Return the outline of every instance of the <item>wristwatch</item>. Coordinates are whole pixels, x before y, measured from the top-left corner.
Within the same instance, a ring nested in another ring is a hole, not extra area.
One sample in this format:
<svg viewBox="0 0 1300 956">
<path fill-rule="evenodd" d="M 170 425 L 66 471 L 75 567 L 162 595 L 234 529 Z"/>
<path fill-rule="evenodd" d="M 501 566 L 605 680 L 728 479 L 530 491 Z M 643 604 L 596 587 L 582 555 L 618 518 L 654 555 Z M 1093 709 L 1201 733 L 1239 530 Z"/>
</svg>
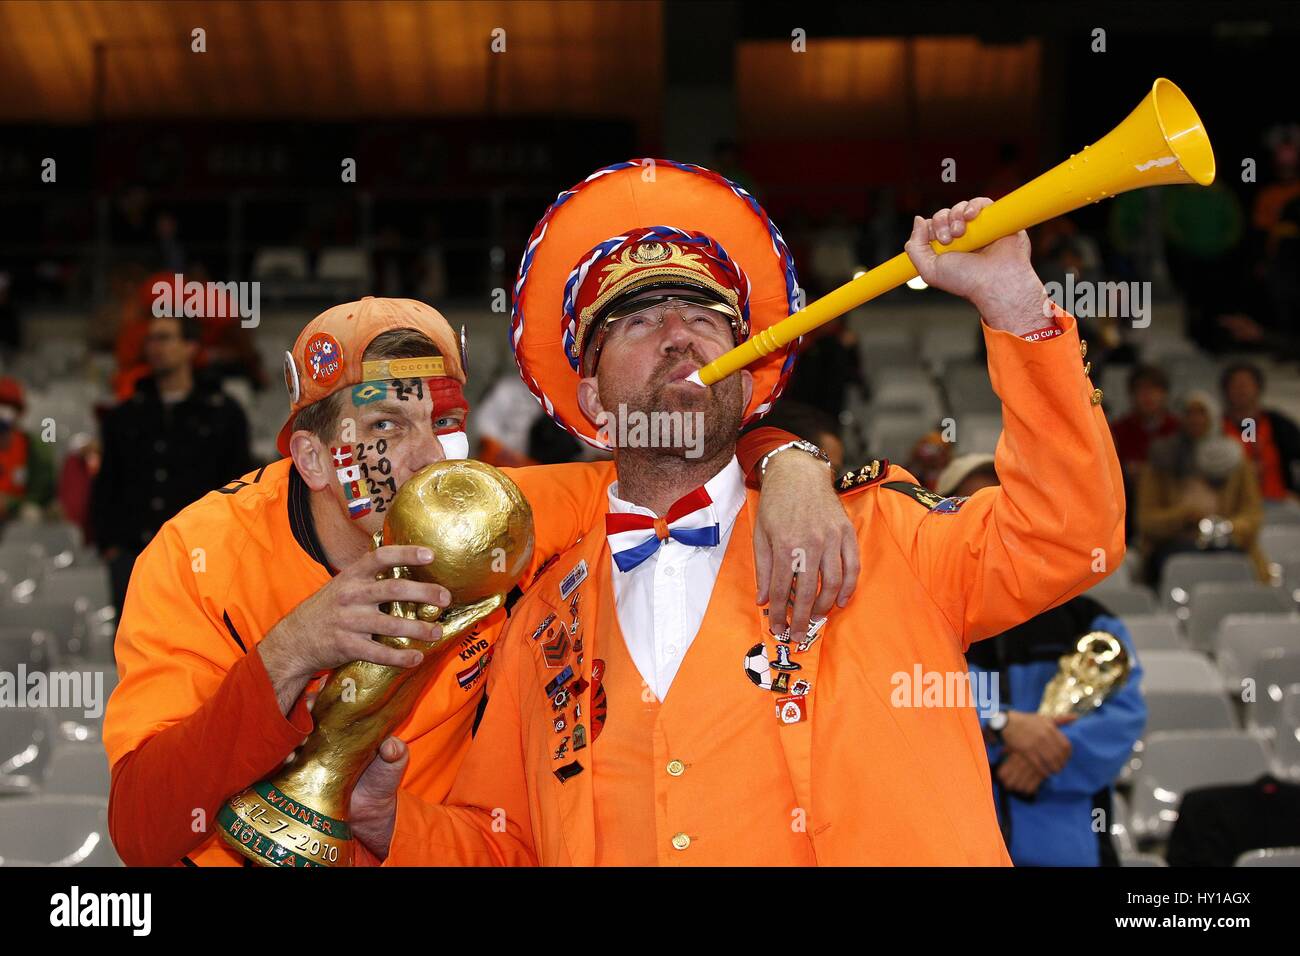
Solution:
<svg viewBox="0 0 1300 956">
<path fill-rule="evenodd" d="M 806 440 L 798 439 L 778 446 L 763 456 L 760 460 L 759 465 L 760 483 L 764 480 L 767 465 L 771 458 L 782 451 L 793 448 L 804 452 L 830 466 L 831 464 L 829 457 L 816 445 Z"/>
<path fill-rule="evenodd" d="M 1004 743 L 1002 734 L 1008 722 L 1008 712 L 999 710 L 989 717 L 986 725 L 996 741 L 1000 744 Z"/>
</svg>

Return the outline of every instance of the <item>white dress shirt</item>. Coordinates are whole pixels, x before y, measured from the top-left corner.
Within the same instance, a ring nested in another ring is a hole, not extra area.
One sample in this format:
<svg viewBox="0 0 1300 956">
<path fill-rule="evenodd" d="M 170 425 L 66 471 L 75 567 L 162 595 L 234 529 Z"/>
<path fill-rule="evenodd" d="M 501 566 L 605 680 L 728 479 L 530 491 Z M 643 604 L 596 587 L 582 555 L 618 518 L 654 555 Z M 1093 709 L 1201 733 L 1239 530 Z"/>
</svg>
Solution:
<svg viewBox="0 0 1300 956">
<path fill-rule="evenodd" d="M 618 619 L 630 655 L 645 682 L 658 700 L 663 701 L 681 664 L 703 621 L 737 515 L 745 501 L 744 475 L 735 457 L 704 486 L 713 503 L 711 507 L 719 527 L 719 543 L 711 548 L 687 546 L 671 538 L 665 539 L 656 552 L 630 571 L 620 571 L 610 556 Z M 655 517 L 652 511 L 619 499 L 617 481 L 607 489 L 610 513 L 631 513 Z"/>
</svg>

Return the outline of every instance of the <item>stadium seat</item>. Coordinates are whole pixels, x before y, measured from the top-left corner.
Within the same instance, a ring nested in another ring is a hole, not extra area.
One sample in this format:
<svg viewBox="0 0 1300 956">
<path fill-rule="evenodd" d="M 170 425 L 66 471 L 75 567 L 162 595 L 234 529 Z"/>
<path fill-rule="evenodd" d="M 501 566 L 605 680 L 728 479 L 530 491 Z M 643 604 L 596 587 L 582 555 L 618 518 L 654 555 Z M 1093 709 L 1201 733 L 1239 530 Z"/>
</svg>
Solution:
<svg viewBox="0 0 1300 956">
<path fill-rule="evenodd" d="M 1300 687 L 1300 651 L 1272 648 L 1261 653 L 1248 668 L 1248 674 L 1255 679 L 1254 701 L 1244 703 L 1244 709 L 1248 726 L 1256 726 L 1271 732 L 1280 732 L 1283 727 L 1283 713 L 1288 696 Z"/>
<path fill-rule="evenodd" d="M 70 603 L 84 602 L 86 611 L 95 610 L 112 604 L 107 568 L 101 566 L 72 567 L 53 572 L 44 579 L 36 596 L 43 602 Z"/>
<path fill-rule="evenodd" d="M 1110 833 L 1114 841 L 1117 852 L 1121 854 L 1135 852 L 1136 846 L 1128 827 L 1128 812 L 1127 803 L 1122 794 L 1117 791 L 1112 792 L 1112 818 L 1110 822 Z"/>
<path fill-rule="evenodd" d="M 975 453 L 994 454 L 1002 431 L 1002 419 L 1000 414 L 974 412 L 958 414 L 955 418 L 957 447 L 961 455 Z"/>
<path fill-rule="evenodd" d="M 933 426 L 933 422 L 930 418 L 918 417 L 910 419 L 906 418 L 880 420 L 873 424 L 868 431 L 868 448 L 870 456 L 876 458 L 886 458 L 892 461 L 907 461 L 917 440 Z"/>
<path fill-rule="evenodd" d="M 31 581 L 33 589 L 45 575 L 45 553 L 43 548 L 38 545 L 23 543 L 5 544 L 0 542 L 0 570 L 6 574 L 13 585 L 26 580 Z"/>
<path fill-rule="evenodd" d="M 369 264 L 363 250 L 352 247 L 332 247 L 322 250 L 317 262 L 316 279 L 320 282 L 329 284 L 336 287 L 347 287 L 359 290 L 369 284 Z"/>
<path fill-rule="evenodd" d="M 0 628 L 0 672 L 15 673 L 19 664 L 24 664 L 29 671 L 36 670 L 47 671 L 58 664 L 62 658 L 54 637 L 45 631 L 24 627 L 5 626 Z"/>
<path fill-rule="evenodd" d="M 969 362 L 975 359 L 976 339 L 968 325 L 962 326 L 952 322 L 929 324 L 920 334 L 920 353 L 924 361 L 937 373 L 941 373 L 950 364 L 961 361 Z"/>
<path fill-rule="evenodd" d="M 253 278 L 258 280 L 279 279 L 304 280 L 308 277 L 307 257 L 303 250 L 295 247 L 267 247 L 258 250 L 254 259 L 252 267 Z"/>
<path fill-rule="evenodd" d="M 1126 563 L 1122 563 L 1110 571 L 1099 581 L 1094 585 L 1092 590 L 1098 590 L 1115 589 L 1135 586 L 1131 567 Z"/>
<path fill-rule="evenodd" d="M 1300 524 L 1300 506 L 1289 500 L 1279 501 L 1273 501 L 1265 500 L 1263 503 L 1265 528 L 1281 525 L 1289 525 Z"/>
<path fill-rule="evenodd" d="M 1130 825 L 1134 834 L 1139 840 L 1167 838 L 1177 817 L 1179 804 L 1185 791 L 1198 787 L 1250 782 L 1269 771 L 1269 758 L 1263 742 L 1257 737 L 1244 731 L 1182 731 L 1153 733 L 1146 739 L 1141 769 L 1135 774 L 1131 796 Z"/>
<path fill-rule="evenodd" d="M 1251 666 L 1266 651 L 1274 648 L 1292 650 L 1300 654 L 1300 615 L 1252 614 L 1233 613 L 1224 617 L 1219 626 L 1215 642 L 1215 657 L 1226 686 L 1235 694 L 1243 678 L 1256 675 L 1251 672 Z"/>
<path fill-rule="evenodd" d="M 1153 650 L 1143 655 L 1143 690 L 1148 693 L 1154 691 L 1191 691 L 1220 693 L 1223 688 L 1222 676 L 1212 662 L 1203 654 L 1189 650 Z"/>
<path fill-rule="evenodd" d="M 949 407 L 963 413 L 979 412 L 1001 414 L 1001 403 L 992 389 L 987 367 L 981 363 L 953 363 L 945 368 L 942 381 Z"/>
<path fill-rule="evenodd" d="M 894 367 L 913 367 L 918 368 L 916 348 L 909 337 L 899 340 L 880 338 L 868 338 L 860 336 L 857 341 L 862 370 L 869 380 L 874 374 L 883 369 Z"/>
<path fill-rule="evenodd" d="M 1158 611 L 1157 599 L 1148 588 L 1140 585 L 1105 587 L 1099 585 L 1086 592 L 1088 596 L 1093 598 L 1106 607 L 1113 614 L 1125 619 L 1130 615 L 1152 615 Z"/>
<path fill-rule="evenodd" d="M 1248 556 L 1244 554 L 1233 552 L 1174 554 L 1167 560 L 1162 570 L 1159 591 L 1166 606 L 1172 608 L 1188 605 L 1195 586 L 1205 582 L 1256 582 L 1258 578 Z"/>
<path fill-rule="evenodd" d="M 1234 730 L 1238 727 L 1228 699 L 1219 691 L 1193 690 L 1152 690 L 1144 687 L 1144 695 L 1147 711 L 1145 730 L 1146 734 L 1174 731 L 1211 730 Z M 1141 761 L 1145 762 L 1145 750 L 1140 755 Z"/>
<path fill-rule="evenodd" d="M 1179 630 L 1178 623 L 1174 617 L 1166 613 L 1122 616 L 1123 622 L 1128 629 L 1136 648 L 1145 662 L 1145 652 L 1156 651 L 1176 651 L 1187 650 L 1187 645 Z M 1095 588 L 1089 594 L 1105 604 L 1105 596 Z"/>
<path fill-rule="evenodd" d="M 83 652 L 86 642 L 87 628 L 84 615 L 73 602 L 48 602 L 38 601 L 6 607 L 4 612 L 6 626 L 44 630 L 52 634 L 62 655 L 75 656 Z"/>
<path fill-rule="evenodd" d="M 81 533 L 77 527 L 69 523 L 14 521 L 6 525 L 1 543 L 8 545 L 40 545 L 46 554 L 54 554 L 79 548 L 81 544 Z"/>
<path fill-rule="evenodd" d="M 1300 684 L 1291 684 L 1283 690 L 1279 717 L 1276 722 L 1277 733 L 1273 740 L 1274 752 L 1273 772 L 1279 779 L 1288 779 L 1294 782 L 1300 782 Z"/>
<path fill-rule="evenodd" d="M 111 844 L 107 820 L 107 799 L 100 797 L 42 795 L 38 797 L 25 797 L 0 801 L 0 858 L 53 866 L 122 866 L 121 862 Z"/>
<path fill-rule="evenodd" d="M 1300 556 L 1300 524 L 1265 524 L 1261 529 L 1259 536 L 1259 544 L 1267 558 L 1273 561 L 1279 561 L 1289 558 Z"/>
<path fill-rule="evenodd" d="M 1168 867 L 1167 862 L 1157 854 L 1132 852 L 1128 853 L 1121 852 L 1120 858 L 1121 867 Z"/>
<path fill-rule="evenodd" d="M 44 780 L 52 754 L 56 734 L 53 717 L 49 710 L 42 708 L 15 707 L 0 710 L 0 794 L 24 794 L 39 789 Z"/>
<path fill-rule="evenodd" d="M 1300 867 L 1300 847 L 1283 847 L 1252 850 L 1242 854 L 1233 864 L 1237 867 Z"/>
<path fill-rule="evenodd" d="M 1222 582 L 1196 584 L 1192 590 L 1188 613 L 1188 630 L 1189 644 L 1193 649 L 1207 652 L 1211 650 L 1220 625 L 1226 615 L 1238 613 L 1292 613 L 1296 607 L 1289 594 L 1283 589 L 1257 583 L 1245 582 L 1222 583 Z"/>
<path fill-rule="evenodd" d="M 54 750 L 47 772 L 42 790 L 43 794 L 56 795 L 108 797 L 110 777 L 106 751 L 100 742 L 58 742 Z"/>
<path fill-rule="evenodd" d="M 83 684 L 81 705 L 53 708 L 52 712 L 55 722 L 57 736 L 61 740 L 77 742 L 89 742 L 102 740 L 103 721 L 108 699 L 118 684 L 118 674 L 115 666 L 90 666 L 82 665 L 77 668 Z M 93 703 L 99 712 L 88 715 L 88 705 Z M 86 681 L 94 681 L 93 685 L 87 686 Z"/>
</svg>

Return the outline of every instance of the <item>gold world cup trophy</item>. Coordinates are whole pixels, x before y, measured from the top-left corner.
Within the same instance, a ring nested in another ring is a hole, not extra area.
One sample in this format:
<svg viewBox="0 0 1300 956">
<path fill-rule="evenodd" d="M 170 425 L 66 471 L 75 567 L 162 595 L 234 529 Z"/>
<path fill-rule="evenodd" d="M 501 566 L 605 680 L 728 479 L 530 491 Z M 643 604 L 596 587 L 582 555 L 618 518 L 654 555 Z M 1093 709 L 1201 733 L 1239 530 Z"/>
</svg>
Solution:
<svg viewBox="0 0 1300 956">
<path fill-rule="evenodd" d="M 1094 710 L 1111 694 L 1126 682 L 1131 668 L 1130 659 L 1122 642 L 1113 634 L 1100 630 L 1087 633 L 1078 640 L 1075 652 L 1059 658 L 1059 669 L 1045 688 L 1038 710 L 1038 714 L 1057 718 L 1073 715 L 1078 716 Z"/>
<path fill-rule="evenodd" d="M 448 608 L 394 601 L 386 611 L 394 616 L 440 623 L 444 633 L 435 643 L 376 634 L 375 640 L 392 648 L 421 650 L 426 659 L 415 668 L 403 668 L 356 661 L 333 670 L 313 705 L 314 730 L 278 773 L 232 797 L 218 813 L 219 832 L 230 846 L 259 865 L 280 866 L 352 866 L 355 845 L 347 822 L 352 791 L 381 744 L 409 713 L 439 664 L 462 636 L 504 605 L 505 596 L 521 576 L 534 550 L 532 511 L 515 484 L 499 470 L 475 460 L 435 462 L 409 479 L 395 495 L 381 533 L 376 533 L 374 545 L 420 545 L 434 551 L 431 565 L 392 568 L 391 576 L 438 583 L 452 594 Z"/>
</svg>

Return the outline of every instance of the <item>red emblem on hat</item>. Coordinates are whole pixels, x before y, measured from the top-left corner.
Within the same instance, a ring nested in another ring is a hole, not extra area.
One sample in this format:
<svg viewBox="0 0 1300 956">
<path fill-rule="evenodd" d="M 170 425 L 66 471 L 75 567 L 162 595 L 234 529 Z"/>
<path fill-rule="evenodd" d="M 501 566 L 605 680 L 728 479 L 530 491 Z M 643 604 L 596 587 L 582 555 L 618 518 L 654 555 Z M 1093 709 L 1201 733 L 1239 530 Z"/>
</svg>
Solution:
<svg viewBox="0 0 1300 956">
<path fill-rule="evenodd" d="M 321 385 L 330 385 L 341 375 L 343 361 L 342 348 L 333 336 L 323 331 L 313 335 L 306 344 L 304 352 L 304 364 L 311 381 Z"/>
</svg>

